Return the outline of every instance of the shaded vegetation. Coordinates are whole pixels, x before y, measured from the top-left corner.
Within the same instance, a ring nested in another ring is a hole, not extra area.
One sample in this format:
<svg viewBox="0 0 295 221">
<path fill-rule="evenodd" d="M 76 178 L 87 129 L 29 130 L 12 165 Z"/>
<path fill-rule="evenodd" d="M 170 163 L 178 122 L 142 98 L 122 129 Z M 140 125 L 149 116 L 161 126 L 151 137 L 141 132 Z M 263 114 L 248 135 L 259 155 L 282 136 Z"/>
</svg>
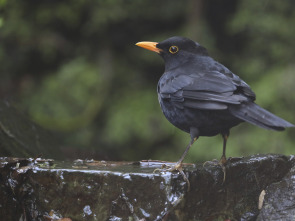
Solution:
<svg viewBox="0 0 295 221">
<path fill-rule="evenodd" d="M 143 40 L 160 41 L 174 35 L 186 36 L 199 42 L 206 47 L 214 58 L 224 64 L 248 83 L 257 94 L 257 103 L 274 113 L 294 123 L 295 97 L 292 92 L 295 85 L 295 39 L 295 4 L 292 0 L 284 1 L 265 0 L 259 1 L 234 0 L 218 1 L 167 0 L 163 1 L 87 1 L 12 1 L 0 1 L 0 54 L 1 66 L 0 97 L 12 100 L 37 123 L 44 127 L 61 133 L 64 139 L 65 147 L 69 157 L 134 160 L 146 159 L 177 160 L 188 142 L 189 136 L 170 125 L 162 114 L 157 100 L 156 85 L 164 69 L 162 60 L 154 54 L 135 47 L 135 43 Z M 263 130 L 250 125 L 244 124 L 232 130 L 228 146 L 228 156 L 238 156 L 259 153 L 270 153 L 292 154 L 294 146 L 294 128 L 282 133 Z M 190 151 L 187 161 L 194 162 L 218 158 L 221 154 L 222 139 L 218 136 L 213 138 L 201 138 Z"/>
</svg>

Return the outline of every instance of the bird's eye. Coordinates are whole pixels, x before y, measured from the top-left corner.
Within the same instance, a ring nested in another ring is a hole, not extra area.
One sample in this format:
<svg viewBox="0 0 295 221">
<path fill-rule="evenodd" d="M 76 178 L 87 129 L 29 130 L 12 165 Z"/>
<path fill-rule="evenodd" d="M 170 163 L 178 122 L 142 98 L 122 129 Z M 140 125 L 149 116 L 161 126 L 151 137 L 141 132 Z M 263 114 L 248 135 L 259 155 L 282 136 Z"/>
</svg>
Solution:
<svg viewBox="0 0 295 221">
<path fill-rule="evenodd" d="M 172 46 L 169 48 L 169 52 L 172 54 L 173 54 L 177 53 L 179 49 L 178 48 L 177 46 Z"/>
</svg>

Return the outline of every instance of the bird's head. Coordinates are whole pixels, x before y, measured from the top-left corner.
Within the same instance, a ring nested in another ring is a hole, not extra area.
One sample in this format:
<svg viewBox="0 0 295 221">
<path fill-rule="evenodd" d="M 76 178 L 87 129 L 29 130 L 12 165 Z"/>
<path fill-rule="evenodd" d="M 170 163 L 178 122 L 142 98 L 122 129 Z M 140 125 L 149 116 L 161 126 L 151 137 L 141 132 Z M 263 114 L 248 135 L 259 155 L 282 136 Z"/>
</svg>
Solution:
<svg viewBox="0 0 295 221">
<path fill-rule="evenodd" d="M 177 37 L 172 37 L 165 40 L 161 42 L 149 42 L 145 41 L 136 43 L 136 45 L 141 47 L 155 52 L 162 56 L 165 62 L 165 69 L 168 70 L 178 66 L 188 61 L 198 55 L 201 56 L 207 56 L 208 54 L 206 49 L 199 44 L 189 39 L 184 37 L 180 37 L 176 36 Z"/>
</svg>

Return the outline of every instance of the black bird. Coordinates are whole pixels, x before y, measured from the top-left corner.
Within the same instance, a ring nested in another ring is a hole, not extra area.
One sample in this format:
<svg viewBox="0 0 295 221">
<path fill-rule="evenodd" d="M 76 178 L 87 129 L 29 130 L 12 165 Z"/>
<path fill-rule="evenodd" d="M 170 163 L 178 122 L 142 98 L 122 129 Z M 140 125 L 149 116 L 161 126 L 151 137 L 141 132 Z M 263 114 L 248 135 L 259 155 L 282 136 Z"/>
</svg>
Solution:
<svg viewBox="0 0 295 221">
<path fill-rule="evenodd" d="M 281 131 L 288 127 L 294 127 L 294 125 L 276 116 L 254 103 L 256 96 L 247 83 L 246 83 L 224 66 L 216 61 L 208 55 L 207 50 L 198 43 L 183 37 L 171 37 L 159 43 L 155 42 L 138 42 L 136 45 L 158 53 L 164 59 L 165 65 L 165 71 L 158 83 L 157 89 L 159 102 L 163 112 L 168 121 L 178 128 L 190 134 L 191 140 L 185 151 L 177 163 L 171 170 L 182 170 L 182 163 L 191 145 L 201 136 L 214 136 L 220 133 L 223 137 L 223 152 L 220 162 L 223 166 L 226 162 L 226 144 L 229 134 L 229 130 L 240 123 L 247 122 L 266 129 Z"/>
</svg>

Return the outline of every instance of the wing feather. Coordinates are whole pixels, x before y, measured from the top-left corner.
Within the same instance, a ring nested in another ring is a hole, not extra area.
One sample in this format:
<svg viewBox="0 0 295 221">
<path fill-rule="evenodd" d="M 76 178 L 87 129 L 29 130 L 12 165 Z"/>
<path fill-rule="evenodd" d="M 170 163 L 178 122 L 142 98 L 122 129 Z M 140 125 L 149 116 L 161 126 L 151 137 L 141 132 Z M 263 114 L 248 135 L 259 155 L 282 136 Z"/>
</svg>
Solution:
<svg viewBox="0 0 295 221">
<path fill-rule="evenodd" d="M 227 109 L 229 104 L 240 104 L 245 101 L 249 100 L 255 100 L 255 95 L 248 85 L 237 76 L 233 74 L 228 76 L 217 71 L 212 71 L 208 72 L 200 73 L 197 74 L 172 76 L 167 73 L 165 77 L 161 79 L 160 84 L 159 94 L 162 99 L 170 99 L 171 102 L 177 103 L 177 107 L 181 108 L 186 107 L 198 109 L 219 110 Z"/>
</svg>

